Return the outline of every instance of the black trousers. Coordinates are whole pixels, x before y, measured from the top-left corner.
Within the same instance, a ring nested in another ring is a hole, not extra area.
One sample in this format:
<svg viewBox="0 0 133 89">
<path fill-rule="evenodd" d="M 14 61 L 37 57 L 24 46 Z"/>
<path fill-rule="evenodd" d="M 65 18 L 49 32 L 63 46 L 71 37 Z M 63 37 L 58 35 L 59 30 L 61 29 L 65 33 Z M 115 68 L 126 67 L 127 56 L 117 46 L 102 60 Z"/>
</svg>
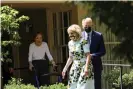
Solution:
<svg viewBox="0 0 133 89">
<path fill-rule="evenodd" d="M 94 86 L 95 84 L 95 89 L 102 89 L 101 86 L 101 80 L 102 70 L 100 69 L 94 69 L 94 84 L 95 82 Z"/>
<path fill-rule="evenodd" d="M 45 85 L 48 85 L 49 83 L 49 77 L 47 76 L 42 76 L 43 74 L 47 74 L 49 70 L 49 65 L 47 64 L 49 64 L 47 60 L 35 60 L 32 62 L 35 70 L 34 71 L 34 76 L 35 74 L 34 79 L 36 80 L 35 76 L 39 77 L 38 78 L 39 84 L 39 86 Z M 37 86 L 37 82 L 35 80 L 34 85 Z"/>
</svg>

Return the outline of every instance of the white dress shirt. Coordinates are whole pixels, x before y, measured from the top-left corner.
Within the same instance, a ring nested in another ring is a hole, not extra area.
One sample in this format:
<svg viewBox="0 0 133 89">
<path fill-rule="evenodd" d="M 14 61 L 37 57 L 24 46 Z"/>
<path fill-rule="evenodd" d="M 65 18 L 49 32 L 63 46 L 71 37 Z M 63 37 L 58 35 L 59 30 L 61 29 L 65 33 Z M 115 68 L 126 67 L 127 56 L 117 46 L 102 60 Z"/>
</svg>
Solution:
<svg viewBox="0 0 133 89">
<path fill-rule="evenodd" d="M 91 44 L 92 31 L 88 33 L 85 31 L 82 32 L 82 36 L 85 40 L 89 40 L 87 39 L 88 37 L 89 34 L 89 39 Z"/>
<path fill-rule="evenodd" d="M 41 46 L 36 46 L 34 42 L 30 44 L 29 49 L 29 59 L 28 57 L 29 62 L 33 61 L 34 60 L 41 60 L 39 59 L 45 60 L 45 52 L 47 54 L 48 58 L 50 61 L 54 59 L 53 58 L 50 53 L 48 46 L 46 42 L 42 42 Z"/>
</svg>

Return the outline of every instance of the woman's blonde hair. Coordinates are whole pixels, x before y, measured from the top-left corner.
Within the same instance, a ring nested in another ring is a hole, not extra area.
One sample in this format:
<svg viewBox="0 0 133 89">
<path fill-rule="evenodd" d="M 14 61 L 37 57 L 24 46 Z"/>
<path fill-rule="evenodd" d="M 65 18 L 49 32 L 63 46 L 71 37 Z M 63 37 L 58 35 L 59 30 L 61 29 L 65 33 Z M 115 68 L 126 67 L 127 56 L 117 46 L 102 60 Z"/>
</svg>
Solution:
<svg viewBox="0 0 133 89">
<path fill-rule="evenodd" d="M 76 24 L 74 24 L 70 26 L 67 30 L 68 34 L 71 32 L 75 32 L 78 33 L 78 34 L 81 38 L 81 35 L 82 31 L 80 26 Z"/>
</svg>

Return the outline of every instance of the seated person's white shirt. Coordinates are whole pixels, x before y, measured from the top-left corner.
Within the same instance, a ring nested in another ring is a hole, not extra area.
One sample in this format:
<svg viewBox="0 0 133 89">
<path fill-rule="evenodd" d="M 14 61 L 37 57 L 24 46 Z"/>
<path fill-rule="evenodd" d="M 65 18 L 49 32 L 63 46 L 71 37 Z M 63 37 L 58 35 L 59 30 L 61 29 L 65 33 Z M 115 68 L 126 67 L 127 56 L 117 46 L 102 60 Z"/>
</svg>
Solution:
<svg viewBox="0 0 133 89">
<path fill-rule="evenodd" d="M 47 54 L 48 58 L 50 61 L 54 59 L 53 58 L 50 53 L 48 46 L 46 42 L 42 42 L 42 45 L 40 46 L 36 46 L 34 42 L 30 44 L 29 51 L 29 59 L 28 57 L 29 61 L 30 62 L 34 60 L 38 60 L 42 59 L 45 60 L 45 57 L 44 59 L 45 56 L 45 52 Z"/>
</svg>

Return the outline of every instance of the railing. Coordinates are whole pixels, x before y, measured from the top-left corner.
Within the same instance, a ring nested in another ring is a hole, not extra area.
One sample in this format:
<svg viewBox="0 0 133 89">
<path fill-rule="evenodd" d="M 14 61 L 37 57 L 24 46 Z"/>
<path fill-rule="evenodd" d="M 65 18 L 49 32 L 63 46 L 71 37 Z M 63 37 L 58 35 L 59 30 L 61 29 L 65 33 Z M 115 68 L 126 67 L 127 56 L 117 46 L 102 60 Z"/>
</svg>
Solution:
<svg viewBox="0 0 133 89">
<path fill-rule="evenodd" d="M 103 66 L 112 66 L 116 67 L 114 66 L 120 67 L 120 81 L 121 85 L 120 83 L 120 89 L 123 89 L 123 85 L 122 78 L 123 67 L 131 67 L 131 65 L 127 64 L 109 64 L 103 63 Z M 28 69 L 28 67 L 25 67 L 21 68 L 14 68 L 14 70 L 19 70 Z M 58 66 L 63 67 L 62 65 L 66 64 L 64 63 L 57 63 L 57 65 L 60 65 Z M 51 66 L 50 64 L 49 66 Z M 61 71 L 61 70 L 60 69 L 60 71 Z"/>
<path fill-rule="evenodd" d="M 130 67 L 132 65 L 126 64 L 105 64 L 104 62 L 103 66 L 116 66 L 120 67 L 120 89 L 123 89 L 122 76 L 123 67 Z"/>
</svg>

